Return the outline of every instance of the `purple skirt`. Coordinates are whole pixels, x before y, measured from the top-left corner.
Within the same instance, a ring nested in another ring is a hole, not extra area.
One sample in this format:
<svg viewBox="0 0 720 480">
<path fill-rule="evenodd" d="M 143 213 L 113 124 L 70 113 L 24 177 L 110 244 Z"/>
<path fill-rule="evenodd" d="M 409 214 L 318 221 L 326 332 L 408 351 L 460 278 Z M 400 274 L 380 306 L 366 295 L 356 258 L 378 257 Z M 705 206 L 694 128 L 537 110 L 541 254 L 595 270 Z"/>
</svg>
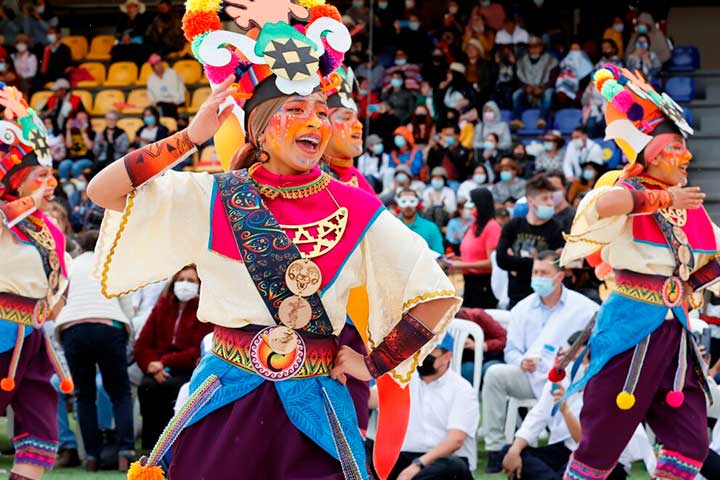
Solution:
<svg viewBox="0 0 720 480">
<path fill-rule="evenodd" d="M 272 382 L 264 382 L 259 387 L 235 402 L 216 410 L 182 432 L 175 443 L 168 475 L 169 480 L 254 480 L 258 479 L 279 480 L 340 480 L 344 478 L 340 463 L 294 426 L 291 422 Z"/>
</svg>

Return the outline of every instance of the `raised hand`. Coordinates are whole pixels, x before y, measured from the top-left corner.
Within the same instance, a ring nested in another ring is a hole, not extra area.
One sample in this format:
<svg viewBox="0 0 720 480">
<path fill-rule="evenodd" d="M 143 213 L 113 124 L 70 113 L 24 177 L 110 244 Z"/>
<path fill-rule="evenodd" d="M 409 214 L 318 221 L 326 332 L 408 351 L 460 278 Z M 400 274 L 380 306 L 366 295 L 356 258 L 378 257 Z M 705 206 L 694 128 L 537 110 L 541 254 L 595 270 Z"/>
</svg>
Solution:
<svg viewBox="0 0 720 480">
<path fill-rule="evenodd" d="M 700 187 L 672 187 L 667 190 L 672 194 L 673 198 L 671 207 L 678 209 L 694 209 L 700 207 L 703 203 L 706 194 L 701 191 Z"/>
<path fill-rule="evenodd" d="M 219 129 L 222 124 L 232 113 L 232 105 L 226 106 L 222 111 L 218 113 L 218 109 L 220 106 L 232 92 L 231 86 L 234 81 L 234 76 L 232 75 L 220 83 L 217 87 L 208 97 L 203 103 L 190 124 L 188 128 L 188 135 L 192 143 L 199 145 L 204 143 L 210 139 Z"/>
</svg>

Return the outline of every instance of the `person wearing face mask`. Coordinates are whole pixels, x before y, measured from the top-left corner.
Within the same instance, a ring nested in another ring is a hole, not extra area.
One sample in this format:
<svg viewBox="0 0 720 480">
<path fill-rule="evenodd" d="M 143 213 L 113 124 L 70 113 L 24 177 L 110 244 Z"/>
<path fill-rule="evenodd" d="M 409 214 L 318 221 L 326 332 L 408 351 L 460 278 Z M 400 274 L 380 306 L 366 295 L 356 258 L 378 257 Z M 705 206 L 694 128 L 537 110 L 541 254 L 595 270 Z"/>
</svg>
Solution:
<svg viewBox="0 0 720 480">
<path fill-rule="evenodd" d="M 384 146 L 380 137 L 375 134 L 370 134 L 365 141 L 366 150 L 358 159 L 357 169 L 363 175 L 373 184 L 375 191 L 380 192 L 384 190 L 384 178 L 392 179 L 392 172 L 389 167 L 390 157 L 384 150 Z"/>
<path fill-rule="evenodd" d="M 535 173 L 535 156 L 528 153 L 525 144 L 521 142 L 516 142 L 512 148 L 512 156 L 521 168 L 523 172 L 523 178 L 528 179 Z"/>
<path fill-rule="evenodd" d="M 656 27 L 656 23 L 652 15 L 646 12 L 641 12 L 637 18 L 637 23 L 634 31 L 628 42 L 626 54 L 630 55 L 639 47 L 637 44 L 640 40 L 641 35 L 645 35 L 648 41 L 648 47 L 657 57 L 660 63 L 663 64 L 669 60 L 671 56 L 671 51 L 666 36 L 660 29 Z"/>
<path fill-rule="evenodd" d="M 473 153 L 471 149 L 467 148 L 460 144 L 460 135 L 461 131 L 456 119 L 446 118 L 443 122 L 443 126 L 438 134 L 434 136 L 431 142 L 427 157 L 427 164 L 428 168 L 433 169 L 437 167 L 443 167 L 446 172 L 448 180 L 455 182 L 468 178 L 471 174 L 474 168 L 473 161 Z"/>
<path fill-rule="evenodd" d="M 416 93 L 420 91 L 420 83 L 422 79 L 419 66 L 417 64 L 409 62 L 407 52 L 399 48 L 395 53 L 394 65 L 386 69 L 383 80 L 383 88 L 382 92 L 384 97 L 389 92 L 402 87 L 412 93 Z M 398 72 L 401 76 L 402 83 L 398 83 L 397 78 Z"/>
<path fill-rule="evenodd" d="M 60 30 L 56 27 L 50 27 L 47 31 L 46 38 L 37 39 L 30 35 L 32 44 L 46 44 L 44 49 L 40 68 L 44 82 L 50 82 L 66 75 L 68 68 L 72 66 L 72 56 L 70 48 L 61 42 Z"/>
<path fill-rule="evenodd" d="M 650 35 L 643 33 L 637 35 L 636 41 L 633 48 L 628 55 L 626 59 L 626 65 L 628 69 L 641 71 L 649 82 L 655 80 L 660 72 L 662 64 L 657 54 L 651 48 Z"/>
<path fill-rule="evenodd" d="M 173 415 L 173 407 L 180 387 L 188 381 L 200 355 L 200 345 L 204 336 L 212 331 L 212 326 L 198 320 L 197 311 L 199 302 L 200 282 L 194 266 L 187 266 L 177 273 L 168 284 L 148 318 L 134 346 L 134 354 L 139 367 L 145 374 L 138 390 L 141 414 L 143 419 L 142 438 L 142 449 L 152 448 L 167 423 Z"/>
<path fill-rule="evenodd" d="M 478 165 L 473 171 L 472 176 L 460 184 L 460 185 L 457 191 L 457 196 L 458 202 L 465 202 L 470 200 L 470 192 L 479 188 L 490 188 L 491 183 L 487 173 L 486 167 L 482 165 Z"/>
<path fill-rule="evenodd" d="M 64 78 L 59 78 L 51 85 L 50 89 L 53 93 L 44 106 L 40 108 L 44 115 L 50 118 L 52 122 L 54 131 L 60 133 L 65 133 L 67 120 L 75 115 L 79 112 L 86 112 L 85 107 L 80 97 L 72 92 L 70 82 Z"/>
<path fill-rule="evenodd" d="M 367 5 L 365 0 L 353 0 L 351 6 L 342 14 L 351 20 L 353 25 L 364 24 L 368 22 L 369 14 L 369 9 Z"/>
<path fill-rule="evenodd" d="M 599 165 L 603 165 L 603 151 L 599 144 L 589 138 L 587 129 L 581 126 L 574 129 L 571 136 L 571 141 L 565 152 L 562 170 L 570 182 L 583 176 L 583 169 L 582 165 L 590 162 Z"/>
<path fill-rule="evenodd" d="M 567 179 L 563 173 L 558 170 L 546 172 L 547 179 L 554 185 L 556 189 L 553 193 L 553 202 L 555 209 L 555 214 L 553 218 L 561 225 L 563 233 L 569 233 L 571 228 L 576 211 L 571 205 L 572 200 L 568 193 Z M 572 186 L 569 188 L 572 190 Z"/>
<path fill-rule="evenodd" d="M 528 53 L 519 59 L 516 66 L 518 79 L 521 86 L 512 94 L 513 108 L 513 120 L 510 125 L 513 129 L 521 129 L 526 126 L 520 119 L 522 112 L 530 102 L 539 102 L 540 115 L 534 128 L 542 129 L 546 126 L 554 91 L 555 82 L 559 72 L 558 63 L 554 56 L 544 51 L 544 42 L 538 37 L 533 37 L 529 40 Z"/>
<path fill-rule="evenodd" d="M 603 38 L 601 45 L 601 59 L 596 63 L 595 68 L 599 68 L 606 64 L 613 64 L 619 67 L 623 66 L 622 56 L 619 49 L 619 46 L 614 39 L 608 38 Z"/>
<path fill-rule="evenodd" d="M 474 40 L 478 58 L 482 60 L 486 60 L 490 59 L 490 53 L 493 49 L 495 45 L 495 33 L 490 29 L 486 27 L 484 18 L 480 14 L 469 18 L 468 23 L 464 31 L 462 47 L 470 57 L 470 55 L 467 51 L 468 47 Z"/>
<path fill-rule="evenodd" d="M 181 17 L 174 12 L 173 7 L 173 3 L 169 0 L 162 0 L 158 3 L 157 10 L 157 14 L 150 24 L 146 32 L 147 38 L 150 44 L 165 54 L 178 51 L 182 49 L 185 43 L 185 39 L 183 35 Z"/>
<path fill-rule="evenodd" d="M 497 143 L 496 148 L 503 150 L 509 149 L 512 145 L 512 141 L 510 129 L 508 123 L 502 120 L 499 107 L 495 101 L 489 101 L 482 107 L 482 119 L 476 124 L 473 145 L 474 149 L 484 149 L 487 135 L 494 134 L 497 136 Z"/>
<path fill-rule="evenodd" d="M 388 113 L 396 117 L 401 126 L 408 123 L 413 112 L 416 102 L 416 98 L 414 94 L 405 87 L 405 77 L 402 71 L 395 71 L 391 76 L 390 89 L 384 92 L 382 96 L 383 102 L 387 105 Z"/>
<path fill-rule="evenodd" d="M 564 147 L 565 140 L 558 130 L 551 130 L 540 138 L 543 142 L 543 148 L 540 154 L 536 155 L 535 166 L 535 172 L 542 172 L 554 170 L 563 170 L 564 165 L 565 151 Z"/>
<path fill-rule="evenodd" d="M 424 239 L 430 249 L 438 255 L 442 255 L 444 251 L 442 236 L 440 229 L 435 223 L 418 215 L 418 208 L 420 204 L 420 199 L 415 191 L 409 188 L 404 188 L 396 195 L 395 200 L 399 210 L 400 218 L 407 227 Z"/>
<path fill-rule="evenodd" d="M 512 45 L 516 47 L 522 45 L 530 43 L 530 37 L 527 31 L 518 25 L 516 20 L 511 17 L 507 17 L 503 23 L 503 27 L 497 33 L 495 37 L 495 43 L 498 45 Z"/>
<path fill-rule="evenodd" d="M 385 74 L 385 69 L 383 65 L 379 64 L 375 55 L 368 59 L 368 54 L 366 53 L 361 56 L 361 63 L 354 69 L 359 86 L 361 99 L 356 101 L 360 106 L 366 96 L 378 97 L 372 101 L 368 100 L 368 104 L 374 104 L 379 102 L 379 95 L 382 91 Z M 367 86 L 362 86 L 363 80 L 368 82 Z M 362 92 L 362 88 L 368 91 L 366 93 Z M 365 109 L 361 108 L 361 111 Z"/>
<path fill-rule="evenodd" d="M 38 72 L 38 60 L 34 53 L 30 50 L 31 46 L 29 37 L 24 34 L 17 35 L 16 44 L 16 53 L 11 55 L 13 66 L 19 82 L 19 87 L 25 96 L 28 96 L 29 91 L 34 80 Z M 6 73 L 10 66 L 5 62 L 5 71 L 0 73 Z"/>
<path fill-rule="evenodd" d="M 88 230 L 79 235 L 79 243 L 84 252 L 74 259 L 69 281 L 70 285 L 65 306 L 55 319 L 55 335 L 61 343 L 76 387 L 78 421 L 86 453 L 86 471 L 97 471 L 103 446 L 102 436 L 98 424 L 96 385 L 96 367 L 100 372 L 102 382 L 111 402 L 117 437 L 118 455 L 118 468 L 122 471 L 127 471 L 130 462 L 135 456 L 132 400 L 127 368 L 127 347 L 131 329 L 127 314 L 132 309 L 127 303 L 116 298 L 108 299 L 103 296 L 101 283 L 91 276 L 94 260 L 94 252 L 98 237 L 98 230 Z"/>
<path fill-rule="evenodd" d="M 472 480 L 477 458 L 476 436 L 479 419 L 479 405 L 477 394 L 469 383 L 449 367 L 453 356 L 453 337 L 447 333 L 442 341 L 418 367 L 411 377 L 409 385 L 411 404 L 407 433 L 402 444 L 400 456 L 388 478 L 392 480 L 424 480 L 439 479 Z"/>
<path fill-rule="evenodd" d="M 513 158 L 505 155 L 495 167 L 498 174 L 499 182 L 492 186 L 492 190 L 493 196 L 496 202 L 504 202 L 507 198 L 512 198 L 516 199 L 525 196 L 527 183 L 524 179 L 517 177 L 521 172 L 521 168 Z"/>
<path fill-rule="evenodd" d="M 447 171 L 442 167 L 435 167 L 431 172 L 431 176 L 430 185 L 424 190 L 422 198 L 423 204 L 423 216 L 433 221 L 441 228 L 445 227 L 449 219 L 457 210 L 457 201 L 455 192 L 447 185 Z"/>
<path fill-rule="evenodd" d="M 624 40 L 623 33 L 625 29 L 625 24 L 620 16 L 614 17 L 612 22 L 605 30 L 602 37 L 603 41 L 608 40 L 613 42 L 615 46 L 615 50 L 614 54 L 621 58 L 624 56 Z M 605 48 L 603 43 L 603 56 L 605 56 Z M 615 63 L 611 61 L 605 63 Z"/>
<path fill-rule="evenodd" d="M 578 93 L 580 89 L 580 85 L 584 80 L 593 71 L 593 65 L 588 56 L 581 48 L 579 42 L 573 42 L 570 46 L 570 50 L 560 63 L 558 76 L 555 82 L 555 102 L 559 108 L 573 108 L 579 104 Z"/>
<path fill-rule="evenodd" d="M 82 111 L 70 118 L 66 124 L 65 133 L 65 144 L 67 151 L 67 158 L 59 163 L 58 168 L 58 176 L 61 182 L 69 187 L 68 180 L 73 180 L 78 179 L 81 175 L 90 173 L 92 169 L 94 160 L 94 155 L 93 150 L 95 133 L 91 128 L 89 117 L 86 112 Z"/>
<path fill-rule="evenodd" d="M 415 143 L 418 147 L 423 148 L 427 146 L 435 132 L 435 126 L 434 121 L 429 111 L 428 107 L 425 104 L 419 103 L 415 108 L 415 112 L 412 117 L 410 125 Z"/>
<path fill-rule="evenodd" d="M 146 107 L 143 112 L 142 117 L 144 125 L 137 130 L 134 145 L 136 147 L 142 147 L 154 142 L 169 137 L 169 129 L 160 123 L 160 114 L 157 108 L 153 107 Z"/>
<path fill-rule="evenodd" d="M 572 182 L 568 191 L 568 200 L 572 203 L 580 195 L 593 189 L 596 182 L 606 170 L 603 164 L 591 160 L 587 160 L 580 165 L 581 170 L 581 174 Z"/>
<path fill-rule="evenodd" d="M 410 171 L 413 178 L 420 176 L 424 167 L 424 159 L 422 150 L 416 147 L 414 143 L 414 137 L 408 128 L 403 126 L 396 129 L 393 133 L 393 143 L 394 147 L 391 153 L 390 168 L 395 169 L 401 165 L 406 166 Z"/>
<path fill-rule="evenodd" d="M 505 225 L 497 249 L 497 262 L 501 268 L 511 273 L 509 283 L 508 293 L 511 307 L 531 293 L 531 275 L 533 260 L 540 251 L 561 248 L 564 244 L 561 226 L 553 218 L 555 211 L 553 199 L 553 192 L 557 189 L 544 175 L 540 174 L 527 181 L 527 199 L 528 213 L 524 216 L 516 216 Z"/>
<path fill-rule="evenodd" d="M 560 349 L 568 347 L 566 333 L 585 329 L 600 306 L 584 296 L 563 286 L 564 273 L 558 263 L 560 254 L 553 250 L 543 250 L 534 253 L 534 258 L 522 259 L 529 263 L 528 284 L 532 286 L 528 295 L 511 309 L 504 354 L 505 364 L 492 365 L 487 371 L 482 389 L 482 410 L 483 428 L 488 459 L 486 473 L 499 473 L 503 468 L 503 455 L 501 450 L 505 442 L 504 431 L 507 398 L 528 399 L 539 399 L 548 381 L 548 373 L 554 366 L 556 357 Z M 501 264 L 501 248 L 505 247 L 501 238 L 498 248 L 498 259 Z M 510 275 L 510 289 L 512 293 L 513 275 Z M 513 218 L 503 231 L 503 236 L 508 226 L 515 222 Z"/>
<path fill-rule="evenodd" d="M 454 217 L 450 219 L 445 230 L 445 240 L 447 245 L 452 249 L 453 255 L 460 255 L 459 247 L 463 237 L 474 220 L 475 210 L 474 206 L 471 201 L 458 201 L 458 211 Z"/>
<path fill-rule="evenodd" d="M 406 16 L 407 20 L 407 26 L 400 29 L 394 43 L 408 55 L 407 59 L 408 63 L 417 64 L 423 63 L 427 53 L 432 50 L 433 46 L 427 31 L 422 24 L 420 18 L 417 14 L 413 13 Z"/>
<path fill-rule="evenodd" d="M 178 118 L 178 108 L 185 105 L 186 88 L 182 79 L 174 69 L 166 67 L 161 56 L 157 54 L 153 54 L 148 58 L 148 63 L 152 67 L 152 72 L 147 80 L 147 92 L 148 100 L 161 111 L 163 116 Z"/>
</svg>

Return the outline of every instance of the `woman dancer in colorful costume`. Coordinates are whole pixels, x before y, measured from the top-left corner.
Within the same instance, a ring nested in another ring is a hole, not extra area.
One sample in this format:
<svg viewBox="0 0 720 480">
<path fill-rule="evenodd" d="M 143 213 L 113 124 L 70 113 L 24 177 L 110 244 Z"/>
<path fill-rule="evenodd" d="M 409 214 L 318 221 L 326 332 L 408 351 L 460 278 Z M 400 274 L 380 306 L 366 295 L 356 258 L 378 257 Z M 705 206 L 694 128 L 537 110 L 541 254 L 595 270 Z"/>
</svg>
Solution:
<svg viewBox="0 0 720 480">
<path fill-rule="evenodd" d="M 631 162 L 623 171 L 606 174 L 580 205 L 561 260 L 563 264 L 596 254 L 599 246 L 602 261 L 614 269 L 616 286 L 600 310 L 590 339 L 591 361 L 586 375 L 570 388 L 570 393 L 585 387 L 582 415 L 582 441 L 568 464 L 565 479 L 601 479 L 607 477 L 639 422 L 646 421 L 662 445 L 655 474 L 657 478 L 694 479 L 708 450 L 705 367 L 689 329 L 688 309 L 693 308 L 694 293 L 716 280 L 720 272 L 717 256 L 720 233 L 702 206 L 704 195 L 698 187 L 687 187 L 687 168 L 691 159 L 684 137 L 693 132 L 682 116 L 682 110 L 667 94 L 659 95 L 639 75 L 607 64 L 593 75 L 595 86 L 608 101 L 606 138 L 613 138 Z M 550 379 L 556 381 L 563 374 L 561 369 L 552 369 Z"/>
<path fill-rule="evenodd" d="M 52 160 L 43 123 L 22 97 L 16 88 L 0 84 L 0 100 L 5 120 L 0 120 L 0 237 L 0 348 L 0 371 L 8 373 L 0 382 L 0 412 L 11 406 L 14 412 L 14 431 L 15 461 L 9 478 L 17 480 L 37 480 L 54 465 L 58 442 L 57 393 L 49 381 L 55 369 L 60 376 L 62 392 L 69 393 L 73 390 L 72 382 L 62 370 L 49 339 L 40 326 L 50 314 L 60 308 L 67 283 L 70 256 L 65 251 L 65 238 L 59 228 L 41 212 L 58 184 L 52 174 Z"/>
<path fill-rule="evenodd" d="M 187 130 L 137 151 L 110 165 L 92 180 L 87 193 L 107 209 L 97 248 L 97 272 L 106 295 L 118 295 L 169 276 L 187 263 L 195 263 L 202 281 L 198 318 L 216 324 L 212 355 L 206 355 L 191 378 L 191 399 L 170 424 L 151 455 L 130 469 L 129 478 L 163 478 L 158 465 L 173 445 L 168 474 L 173 480 L 205 478 L 261 478 L 368 479 L 363 445 L 350 395 L 344 385 L 347 375 L 366 381 L 375 376 L 381 385 L 405 385 L 418 364 L 437 345 L 460 303 L 452 287 L 420 238 L 412 234 L 371 195 L 331 179 L 317 167 L 331 134 L 327 103 L 320 90 L 320 79 L 336 69 L 351 40 L 335 8 L 316 2 L 272 1 L 250 3 L 246 9 L 225 8 L 241 27 L 257 26 L 261 29 L 248 36 L 220 30 L 207 11 L 199 11 L 189 2 L 184 27 L 211 81 L 231 75 L 218 84 Z M 166 172 L 209 139 L 240 106 L 248 143 L 235 154 L 231 172 L 215 175 Z M 358 327 L 367 337 L 372 352 L 364 356 L 344 346 L 338 350 L 336 336 L 345 324 L 349 290 L 362 284 L 368 289 L 368 323 Z M 391 439 L 393 454 L 398 451 L 404 432 L 397 430 Z M 380 463 L 388 473 L 395 459 L 386 454 Z M 392 395 L 405 401 L 407 391 L 388 388 Z M 290 15 L 309 22 L 290 27 Z M 388 416 L 398 410 L 391 404 L 385 411 Z"/>
</svg>

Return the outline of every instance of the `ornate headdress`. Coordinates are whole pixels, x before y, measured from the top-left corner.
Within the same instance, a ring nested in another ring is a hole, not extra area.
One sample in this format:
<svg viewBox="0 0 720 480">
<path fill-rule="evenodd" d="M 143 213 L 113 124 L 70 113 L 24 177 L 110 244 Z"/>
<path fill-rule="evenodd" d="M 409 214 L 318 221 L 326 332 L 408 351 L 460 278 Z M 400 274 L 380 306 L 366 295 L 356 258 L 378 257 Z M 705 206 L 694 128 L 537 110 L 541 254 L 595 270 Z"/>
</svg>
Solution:
<svg viewBox="0 0 720 480">
<path fill-rule="evenodd" d="M 343 107 L 358 112 L 358 108 L 353 98 L 352 94 L 355 87 L 356 81 L 352 68 L 342 65 L 329 75 L 322 79 L 322 90 L 327 97 L 328 105 L 331 108 L 336 108 Z"/>
<path fill-rule="evenodd" d="M 53 166 L 48 141 L 48 135 L 43 123 L 37 114 L 27 103 L 18 89 L 0 82 L 0 105 L 3 109 L 2 115 L 4 119 L 0 120 L 0 198 L 10 191 L 15 190 L 22 179 L 16 178 L 18 173 L 25 171 L 27 167 L 38 166 Z"/>
<path fill-rule="evenodd" d="M 606 140 L 613 139 L 624 153 L 631 164 L 635 162 L 641 152 L 645 149 L 655 136 L 665 133 L 679 133 L 686 137 L 693 134 L 693 130 L 683 116 L 683 110 L 674 100 L 665 93 L 659 94 L 644 80 L 640 74 L 611 64 L 607 64 L 592 74 L 595 87 L 608 102 L 605 111 L 606 124 Z"/>
</svg>

